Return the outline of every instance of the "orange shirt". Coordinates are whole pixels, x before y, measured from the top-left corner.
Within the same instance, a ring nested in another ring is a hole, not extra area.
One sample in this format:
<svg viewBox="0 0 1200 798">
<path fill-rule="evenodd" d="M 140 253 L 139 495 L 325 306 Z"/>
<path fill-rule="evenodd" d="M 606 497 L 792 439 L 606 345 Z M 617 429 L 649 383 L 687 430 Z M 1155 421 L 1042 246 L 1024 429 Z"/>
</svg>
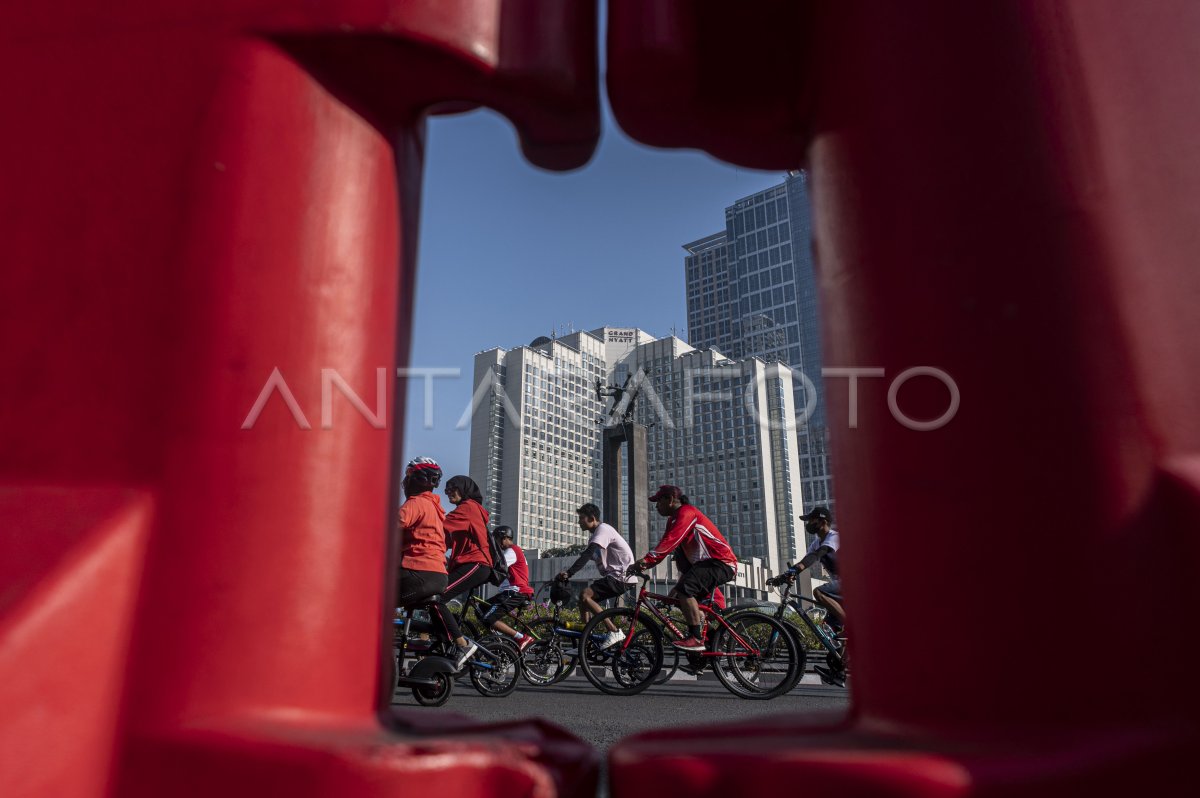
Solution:
<svg viewBox="0 0 1200 798">
<path fill-rule="evenodd" d="M 430 490 L 407 499 L 399 509 L 399 523 L 401 538 L 401 567 L 406 569 L 446 573 L 444 518 L 445 514 L 437 495 Z"/>
</svg>

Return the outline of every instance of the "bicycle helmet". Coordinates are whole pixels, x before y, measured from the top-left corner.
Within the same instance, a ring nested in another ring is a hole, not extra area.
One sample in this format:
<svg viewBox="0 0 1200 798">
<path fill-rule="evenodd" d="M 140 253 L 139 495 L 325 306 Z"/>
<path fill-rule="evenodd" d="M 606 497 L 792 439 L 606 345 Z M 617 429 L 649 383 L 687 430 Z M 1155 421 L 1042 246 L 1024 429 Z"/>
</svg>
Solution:
<svg viewBox="0 0 1200 798">
<path fill-rule="evenodd" d="M 427 490 L 431 490 L 439 485 L 442 475 L 442 471 L 438 463 L 431 458 L 425 457 L 415 457 L 406 465 L 403 481 L 406 487 L 415 487 Z"/>
</svg>

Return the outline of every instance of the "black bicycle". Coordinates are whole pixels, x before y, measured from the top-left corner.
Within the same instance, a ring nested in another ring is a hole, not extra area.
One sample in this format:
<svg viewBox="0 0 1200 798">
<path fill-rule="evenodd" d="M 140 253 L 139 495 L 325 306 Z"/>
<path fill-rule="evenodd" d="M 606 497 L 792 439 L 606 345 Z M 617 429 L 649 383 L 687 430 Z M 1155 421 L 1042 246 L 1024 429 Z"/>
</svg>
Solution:
<svg viewBox="0 0 1200 798">
<path fill-rule="evenodd" d="M 847 639 L 844 632 L 836 633 L 825 621 L 828 610 L 812 597 L 805 596 L 798 592 L 793 595 L 794 579 L 784 574 L 766 581 L 769 586 L 781 588 L 781 599 L 773 617 L 792 626 L 794 632 L 801 643 L 805 642 L 804 637 L 815 642 L 817 651 L 823 651 L 830 679 L 821 678 L 838 686 L 845 686 L 849 673 Z M 804 636 L 800 629 L 793 626 L 791 620 L 784 618 L 789 608 L 793 610 L 810 633 Z M 804 608 L 805 603 L 812 606 Z"/>
<path fill-rule="evenodd" d="M 415 701 L 425 706 L 441 706 L 450 698 L 456 673 L 457 649 L 438 625 L 429 620 L 416 619 L 413 612 L 393 621 L 395 633 L 394 638 L 395 687 L 411 687 Z M 515 645 L 503 635 L 489 635 L 476 639 L 464 632 L 464 636 L 478 647 L 465 666 L 472 684 L 480 694 L 490 697 L 504 697 L 514 692 L 520 669 L 520 655 Z M 433 605 L 429 604 L 417 609 L 427 614 Z M 406 666 L 407 655 L 412 655 L 414 660 L 410 667 Z"/>
</svg>

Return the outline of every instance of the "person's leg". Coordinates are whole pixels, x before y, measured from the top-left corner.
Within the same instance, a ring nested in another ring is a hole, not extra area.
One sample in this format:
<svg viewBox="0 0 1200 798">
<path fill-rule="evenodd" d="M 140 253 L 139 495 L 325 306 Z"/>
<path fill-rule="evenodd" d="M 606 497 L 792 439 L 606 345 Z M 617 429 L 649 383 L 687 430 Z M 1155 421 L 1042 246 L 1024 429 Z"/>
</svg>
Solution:
<svg viewBox="0 0 1200 798">
<path fill-rule="evenodd" d="M 484 617 L 484 623 L 492 629 L 508 636 L 516 642 L 519 652 L 524 652 L 527 647 L 533 643 L 533 638 L 515 629 L 500 619 L 509 614 L 515 614 L 530 603 L 530 599 L 523 595 L 510 592 L 509 594 L 497 599 L 492 608 Z"/>
<path fill-rule="evenodd" d="M 449 601 L 458 596 L 468 594 L 476 588 L 487 582 L 490 576 L 491 568 L 479 563 L 465 563 L 452 569 L 448 577 L 448 583 L 439 603 L 439 612 L 453 621 L 455 634 L 454 641 L 460 648 L 467 644 L 466 638 L 462 636 L 456 618 L 447 606 Z"/>
<path fill-rule="evenodd" d="M 600 613 L 602 608 L 599 602 L 608 600 L 623 592 L 614 589 L 612 584 L 604 577 L 595 581 L 584 590 L 581 596 L 581 615 L 585 623 L 591 615 Z M 607 617 L 604 622 L 607 630 L 610 634 L 617 632 L 617 628 Z M 587 611 L 587 616 L 584 616 L 585 607 Z"/>
<path fill-rule="evenodd" d="M 814 599 L 819 603 L 827 608 L 836 622 L 834 625 L 838 627 L 844 627 L 846 620 L 846 616 L 844 608 L 841 603 L 841 599 L 840 592 L 834 592 L 832 591 L 828 593 L 820 588 L 814 589 Z"/>
</svg>

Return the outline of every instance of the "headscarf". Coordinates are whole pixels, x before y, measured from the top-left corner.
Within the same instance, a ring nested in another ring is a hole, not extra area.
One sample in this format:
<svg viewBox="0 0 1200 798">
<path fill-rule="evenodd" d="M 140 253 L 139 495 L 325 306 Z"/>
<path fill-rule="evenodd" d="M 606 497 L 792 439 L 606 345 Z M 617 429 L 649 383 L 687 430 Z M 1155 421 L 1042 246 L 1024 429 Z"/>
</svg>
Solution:
<svg viewBox="0 0 1200 798">
<path fill-rule="evenodd" d="M 457 475 L 449 479 L 445 485 L 445 490 L 454 489 L 467 499 L 472 500 L 482 505 L 482 495 L 478 486 L 469 476 L 461 475 Z"/>
</svg>

